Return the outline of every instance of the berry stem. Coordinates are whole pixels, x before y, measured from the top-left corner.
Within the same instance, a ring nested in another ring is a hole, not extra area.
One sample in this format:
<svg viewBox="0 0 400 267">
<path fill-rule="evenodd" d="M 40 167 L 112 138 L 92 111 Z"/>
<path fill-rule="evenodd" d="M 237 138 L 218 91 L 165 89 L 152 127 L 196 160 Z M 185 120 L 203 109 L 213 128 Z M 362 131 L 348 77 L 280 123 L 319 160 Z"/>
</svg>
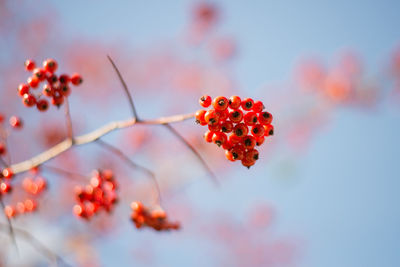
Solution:
<svg viewBox="0 0 400 267">
<path fill-rule="evenodd" d="M 167 123 L 161 124 L 164 126 L 173 134 L 188 148 L 189 148 L 203 166 L 206 170 L 213 181 L 217 186 L 220 186 L 219 182 L 216 176 L 206 162 L 195 148 L 187 141 L 186 141 L 184 137 L 169 124 Z"/>
<path fill-rule="evenodd" d="M 118 76 L 119 79 L 126 94 L 129 101 L 133 117 L 136 121 L 140 121 L 134 104 L 133 99 L 125 82 L 119 70 L 112 59 L 108 54 L 107 56 L 108 60 L 109 60 Z"/>
</svg>

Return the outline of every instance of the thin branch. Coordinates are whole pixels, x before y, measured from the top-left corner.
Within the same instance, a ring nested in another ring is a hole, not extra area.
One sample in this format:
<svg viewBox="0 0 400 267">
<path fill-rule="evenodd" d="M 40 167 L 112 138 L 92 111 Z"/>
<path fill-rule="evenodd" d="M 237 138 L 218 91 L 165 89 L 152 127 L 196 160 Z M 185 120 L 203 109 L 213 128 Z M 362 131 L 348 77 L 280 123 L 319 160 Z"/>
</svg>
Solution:
<svg viewBox="0 0 400 267">
<path fill-rule="evenodd" d="M 59 168 L 60 167 L 50 166 L 46 164 L 47 165 L 42 165 L 41 168 L 43 168 L 51 172 L 60 174 L 66 176 L 75 180 L 82 180 L 80 179 L 72 178 L 75 177 L 79 177 L 84 179 L 87 180 L 90 178 L 86 176 L 85 175 L 74 172 L 73 172 Z"/>
<path fill-rule="evenodd" d="M 72 120 L 71 118 L 69 105 L 68 98 L 65 98 L 65 113 L 66 119 L 67 133 L 67 137 L 73 140 L 73 133 Z"/>
<path fill-rule="evenodd" d="M 0 156 L 0 163 L 5 167 L 7 167 L 8 164 L 6 163 L 4 159 Z"/>
<path fill-rule="evenodd" d="M 103 141 L 99 139 L 95 141 L 97 142 L 96 143 L 113 153 L 119 157 L 125 162 L 129 165 L 134 168 L 139 169 L 147 174 L 152 180 L 156 189 L 156 202 L 157 204 L 161 204 L 161 193 L 158 182 L 157 181 L 154 173 L 150 170 L 134 162 L 125 154 L 119 149 L 116 147 Z"/>
<path fill-rule="evenodd" d="M 126 94 L 129 101 L 129 102 L 133 117 L 135 120 L 139 121 L 139 118 L 134 104 L 133 99 L 125 82 L 119 70 L 112 59 L 108 54 L 107 56 L 108 60 L 109 60 L 118 76 L 119 79 Z"/>
<path fill-rule="evenodd" d="M 118 121 L 112 122 L 101 127 L 87 134 L 75 137 L 73 142 L 68 138 L 58 144 L 47 150 L 25 161 L 14 164 L 10 166 L 10 167 L 14 174 L 15 174 L 27 171 L 48 161 L 54 158 L 74 146 L 87 144 L 92 142 L 109 133 L 116 130 L 125 128 L 130 127 L 136 124 L 156 124 L 173 123 L 183 121 L 194 117 L 194 114 L 185 114 L 181 115 L 177 115 L 169 117 L 163 117 L 158 119 L 146 121 L 137 121 L 134 119 L 122 121 Z"/>
<path fill-rule="evenodd" d="M 26 230 L 18 228 L 14 228 L 16 234 L 20 235 L 23 238 L 35 249 L 50 261 L 55 263 L 56 266 L 58 266 L 58 263 L 62 263 L 63 266 L 71 266 L 63 260 L 63 258 L 48 248 L 41 242 Z M 8 228 L 6 224 L 0 223 L 0 230 L 5 230 Z"/>
<path fill-rule="evenodd" d="M 11 219 L 4 213 L 5 208 L 5 204 L 3 199 L 1 195 L 0 196 L 0 204 L 4 214 L 7 220 L 7 228 L 9 232 L 12 242 L 15 246 L 17 252 L 19 255 L 19 252 L 15 236 L 14 229 L 12 225 Z"/>
<path fill-rule="evenodd" d="M 196 149 L 187 141 L 186 141 L 184 137 L 169 124 L 167 123 L 166 123 L 162 125 L 164 126 L 180 140 L 185 146 L 191 150 L 196 157 L 206 170 L 213 181 L 217 186 L 220 186 L 219 182 L 215 174 L 214 173 Z"/>
</svg>

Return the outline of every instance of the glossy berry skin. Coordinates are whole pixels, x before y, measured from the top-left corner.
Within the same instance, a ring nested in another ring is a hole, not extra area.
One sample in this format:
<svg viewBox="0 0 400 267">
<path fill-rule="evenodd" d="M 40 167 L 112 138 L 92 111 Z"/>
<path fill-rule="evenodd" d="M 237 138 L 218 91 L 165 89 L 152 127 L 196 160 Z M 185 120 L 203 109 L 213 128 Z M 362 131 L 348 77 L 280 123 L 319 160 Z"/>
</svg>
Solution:
<svg viewBox="0 0 400 267">
<path fill-rule="evenodd" d="M 206 131 L 204 135 L 204 138 L 206 142 L 211 143 L 213 139 L 214 133 L 215 132 L 207 131 Z"/>
<path fill-rule="evenodd" d="M 242 137 L 239 137 L 234 134 L 232 134 L 231 136 L 230 134 L 228 141 L 229 139 L 229 142 L 233 144 L 233 145 L 238 144 L 242 142 Z"/>
<path fill-rule="evenodd" d="M 35 70 L 34 68 L 33 74 L 39 81 L 43 81 L 46 77 L 46 72 L 45 70 L 40 68 L 36 68 Z"/>
<path fill-rule="evenodd" d="M 54 93 L 54 90 L 50 85 L 46 84 L 43 87 L 42 94 L 48 97 L 52 97 Z"/>
<path fill-rule="evenodd" d="M 214 133 L 214 135 L 212 139 L 212 142 L 219 146 L 223 145 L 227 140 L 227 138 L 226 134 L 225 134 L 221 132 L 216 132 L 218 133 Z"/>
<path fill-rule="evenodd" d="M 255 149 L 250 149 L 245 153 L 244 158 L 245 156 L 246 160 L 251 161 L 255 161 L 259 159 L 259 152 Z"/>
<path fill-rule="evenodd" d="M 48 59 L 43 62 L 43 66 L 44 70 L 48 72 L 53 73 L 55 72 L 58 66 L 57 62 L 53 59 Z"/>
<path fill-rule="evenodd" d="M 208 124 L 207 123 L 207 121 L 206 123 L 204 116 L 206 112 L 206 110 L 199 110 L 195 113 L 195 117 L 196 123 L 197 123 L 203 126 Z"/>
<path fill-rule="evenodd" d="M 252 109 L 254 104 L 254 103 L 253 99 L 249 98 L 245 98 L 247 99 L 242 100 L 241 105 L 242 109 L 248 111 Z"/>
<path fill-rule="evenodd" d="M 265 132 L 265 130 L 264 126 L 260 124 L 257 124 L 253 126 L 251 130 L 252 135 L 257 138 L 258 137 L 263 137 Z"/>
<path fill-rule="evenodd" d="M 233 130 L 234 135 L 236 135 L 238 137 L 243 137 L 247 135 L 248 133 L 248 128 L 245 124 L 241 123 L 240 123 L 236 125 Z"/>
<path fill-rule="evenodd" d="M 274 129 L 273 125 L 269 124 L 268 125 L 264 125 L 264 127 L 265 131 L 264 136 L 272 136 L 274 133 Z"/>
<path fill-rule="evenodd" d="M 244 156 L 244 148 L 241 146 L 234 146 L 231 149 L 226 151 L 225 154 L 228 160 L 232 161 L 241 160 Z"/>
<path fill-rule="evenodd" d="M 36 103 L 36 98 L 32 95 L 28 94 L 24 94 L 23 99 L 23 104 L 28 107 L 31 107 L 35 105 Z"/>
<path fill-rule="evenodd" d="M 65 84 L 66 84 L 70 82 L 70 78 L 67 74 L 63 74 L 58 77 L 60 78 L 58 78 L 60 83 Z"/>
<path fill-rule="evenodd" d="M 261 137 L 257 137 L 256 140 L 256 144 L 257 146 L 261 146 L 264 142 L 265 141 L 265 137 L 263 136 Z"/>
<path fill-rule="evenodd" d="M 222 96 L 219 96 L 215 98 L 212 103 L 215 110 L 222 111 L 226 110 L 228 107 L 228 102 L 227 98 L 226 98 Z"/>
<path fill-rule="evenodd" d="M 211 105 L 212 101 L 212 98 L 208 95 L 204 95 L 199 99 L 199 103 L 202 107 L 207 108 Z"/>
<path fill-rule="evenodd" d="M 233 128 L 233 123 L 230 121 L 226 121 L 222 123 L 220 129 L 221 127 L 221 131 L 225 133 L 229 133 L 232 132 Z"/>
<path fill-rule="evenodd" d="M 221 126 L 220 124 L 217 124 L 213 125 L 208 125 L 208 129 L 213 132 L 217 132 L 221 131 Z"/>
<path fill-rule="evenodd" d="M 71 83 L 76 86 L 81 84 L 83 81 L 82 77 L 77 73 L 74 73 L 70 78 Z"/>
<path fill-rule="evenodd" d="M 255 112 L 251 111 L 247 113 L 246 113 L 243 118 L 244 123 L 247 125 L 254 125 L 256 124 L 258 119 L 257 118 L 257 114 Z"/>
<path fill-rule="evenodd" d="M 12 178 L 14 174 L 10 168 L 6 168 L 4 169 L 3 169 L 2 173 L 3 177 L 7 179 L 11 179 Z"/>
<path fill-rule="evenodd" d="M 65 97 L 67 97 L 71 94 L 71 90 L 69 86 L 64 84 L 62 84 L 59 89 L 60 89 L 61 94 Z"/>
<path fill-rule="evenodd" d="M 48 101 L 44 99 L 40 99 L 37 103 L 36 106 L 37 104 L 37 109 L 42 112 L 46 111 L 48 109 L 49 105 Z"/>
<path fill-rule="evenodd" d="M 265 108 L 262 102 L 260 101 L 255 101 L 253 105 L 253 106 L 252 110 L 257 113 L 263 112 L 261 111 Z"/>
<path fill-rule="evenodd" d="M 218 114 L 220 118 L 219 120 L 221 123 L 226 121 L 229 117 L 229 112 L 227 109 L 223 111 L 216 111 Z"/>
<path fill-rule="evenodd" d="M 27 82 L 31 88 L 37 88 L 39 84 L 39 79 L 35 76 L 31 76 L 33 77 L 29 77 L 27 80 Z"/>
<path fill-rule="evenodd" d="M 245 158 L 244 157 L 241 161 L 242 165 L 248 168 L 249 168 L 254 165 L 256 161 L 254 160 L 249 160 Z"/>
<path fill-rule="evenodd" d="M 270 113 L 265 111 L 265 112 L 260 113 L 258 116 L 258 120 L 260 124 L 266 125 L 271 123 L 273 119 L 272 113 L 271 115 Z"/>
<path fill-rule="evenodd" d="M 22 96 L 29 93 L 30 88 L 29 85 L 25 84 L 20 84 L 18 87 L 18 92 L 20 96 Z"/>
<path fill-rule="evenodd" d="M 29 59 L 25 61 L 24 66 L 25 64 L 25 69 L 28 71 L 33 71 L 35 69 L 36 65 L 34 61 Z"/>
<path fill-rule="evenodd" d="M 213 125 L 218 124 L 220 116 L 219 115 L 216 110 L 209 110 L 205 113 L 204 118 L 205 120 L 208 125 Z"/>
<path fill-rule="evenodd" d="M 246 149 L 253 149 L 256 144 L 256 140 L 253 136 L 249 135 L 247 135 L 247 136 L 243 138 L 243 144 Z"/>
<path fill-rule="evenodd" d="M 10 117 L 9 121 L 10 125 L 14 128 L 18 128 L 17 129 L 22 127 L 23 125 L 22 121 L 19 117 L 15 116 L 11 116 L 13 117 Z"/>
<path fill-rule="evenodd" d="M 241 98 L 238 96 L 233 96 L 228 100 L 229 106 L 232 109 L 238 109 L 241 105 Z"/>
<path fill-rule="evenodd" d="M 243 112 L 240 110 L 234 110 L 229 113 L 229 120 L 233 122 L 234 123 L 238 123 L 242 121 L 243 117 Z"/>
</svg>

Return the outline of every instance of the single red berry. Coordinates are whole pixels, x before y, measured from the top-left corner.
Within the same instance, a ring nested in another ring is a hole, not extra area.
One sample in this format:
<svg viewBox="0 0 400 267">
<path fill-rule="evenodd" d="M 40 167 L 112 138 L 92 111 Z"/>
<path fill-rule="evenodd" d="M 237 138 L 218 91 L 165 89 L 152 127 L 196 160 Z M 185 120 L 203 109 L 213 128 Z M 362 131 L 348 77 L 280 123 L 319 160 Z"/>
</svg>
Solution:
<svg viewBox="0 0 400 267">
<path fill-rule="evenodd" d="M 33 74 L 39 81 L 43 81 L 46 77 L 46 72 L 45 70 L 40 68 L 36 68 L 35 70 L 34 68 Z"/>
<path fill-rule="evenodd" d="M 202 107 L 206 108 L 210 106 L 212 101 L 211 97 L 208 95 L 204 95 L 199 99 L 199 103 Z"/>
<path fill-rule="evenodd" d="M 213 132 L 220 132 L 221 130 L 221 126 L 220 124 L 217 124 L 213 125 L 208 125 L 208 129 Z"/>
<path fill-rule="evenodd" d="M 230 150 L 225 150 L 225 155 L 227 159 L 231 161 L 235 161 L 236 160 Z"/>
<path fill-rule="evenodd" d="M 24 66 L 25 64 L 25 69 L 28 71 L 33 71 L 36 66 L 35 62 L 32 60 L 29 59 L 25 61 Z"/>
<path fill-rule="evenodd" d="M 265 132 L 265 130 L 263 126 L 264 125 L 258 124 L 257 124 L 253 126 L 251 130 L 252 135 L 257 138 L 258 137 L 263 137 Z"/>
<path fill-rule="evenodd" d="M 273 125 L 269 124 L 265 125 L 264 124 L 264 129 L 265 131 L 264 136 L 270 136 L 274 134 L 274 129 Z"/>
<path fill-rule="evenodd" d="M 30 88 L 29 85 L 25 84 L 20 84 L 18 87 L 18 92 L 20 96 L 24 96 L 22 95 L 29 93 Z"/>
<path fill-rule="evenodd" d="M 4 143 L 0 142 L 0 155 L 4 155 L 5 154 L 7 150 L 6 151 L 6 147 Z"/>
<path fill-rule="evenodd" d="M 256 144 L 257 146 L 261 146 L 264 142 L 265 141 L 265 137 L 263 136 L 259 137 L 257 137 L 256 140 Z"/>
<path fill-rule="evenodd" d="M 229 112 L 227 108 L 226 110 L 222 111 L 217 111 L 218 114 L 220 119 L 219 120 L 221 123 L 226 121 L 229 117 Z"/>
<path fill-rule="evenodd" d="M 48 59 L 43 62 L 43 66 L 44 70 L 50 72 L 50 73 L 54 73 L 56 70 L 58 66 L 57 62 L 53 59 Z"/>
<path fill-rule="evenodd" d="M 255 125 L 257 122 L 257 114 L 255 112 L 251 111 L 247 113 L 246 113 L 243 118 L 245 124 L 248 125 Z"/>
<path fill-rule="evenodd" d="M 238 136 L 239 137 L 243 137 L 247 135 L 248 133 L 248 127 L 243 123 L 239 123 L 234 127 L 233 131 L 234 135 Z"/>
<path fill-rule="evenodd" d="M 259 152 L 255 149 L 250 149 L 245 153 L 244 157 L 249 161 L 253 161 L 253 160 L 255 161 L 259 159 Z"/>
<path fill-rule="evenodd" d="M 9 183 L 4 181 L 5 182 L 1 182 L 0 185 L 0 196 L 3 192 L 3 194 L 8 193 L 12 191 L 12 187 Z"/>
<path fill-rule="evenodd" d="M 145 209 L 142 203 L 137 201 L 133 202 L 132 202 L 130 206 L 131 206 L 131 209 L 137 213 L 142 213 Z"/>
<path fill-rule="evenodd" d="M 12 218 L 16 216 L 17 214 L 16 209 L 13 207 L 9 205 L 6 205 L 4 209 L 4 211 L 5 215 L 9 218 Z"/>
<path fill-rule="evenodd" d="M 230 121 L 234 122 L 232 123 L 237 123 L 241 122 L 241 121 L 243 118 L 243 112 L 240 110 L 234 110 L 229 113 L 229 117 Z"/>
<path fill-rule="evenodd" d="M 44 99 L 40 99 L 37 103 L 37 109 L 42 112 L 46 111 L 48 109 L 49 105 L 48 101 Z"/>
<path fill-rule="evenodd" d="M 82 77 L 77 73 L 74 73 L 71 77 L 70 79 L 73 85 L 76 85 L 74 86 L 80 85 L 83 81 Z"/>
<path fill-rule="evenodd" d="M 260 101 L 255 101 L 253 105 L 253 106 L 252 110 L 257 113 L 263 112 L 261 111 L 265 108 L 262 102 Z"/>
<path fill-rule="evenodd" d="M 222 123 L 221 126 L 221 131 L 225 133 L 229 133 L 232 132 L 233 128 L 233 123 L 230 121 L 226 121 Z"/>
<path fill-rule="evenodd" d="M 204 140 L 206 140 L 206 142 L 211 143 L 212 141 L 213 135 L 214 137 L 214 132 L 208 131 L 204 133 Z"/>
<path fill-rule="evenodd" d="M 251 160 L 247 159 L 244 157 L 241 161 L 242 165 L 248 168 L 248 169 L 255 164 L 256 160 Z"/>
<path fill-rule="evenodd" d="M 64 98 L 62 94 L 61 94 L 59 90 L 54 90 L 53 97 L 52 95 L 51 103 L 56 106 L 59 107 L 63 104 L 64 100 Z"/>
<path fill-rule="evenodd" d="M 33 77 L 29 77 L 27 80 L 27 82 L 30 86 L 31 87 L 34 89 L 35 87 L 36 89 L 39 84 L 39 79 L 35 76 L 31 76 Z"/>
<path fill-rule="evenodd" d="M 70 78 L 67 74 L 63 74 L 59 76 L 59 82 L 65 84 L 69 83 L 70 82 Z"/>
<path fill-rule="evenodd" d="M 19 117 L 15 116 L 11 116 L 13 117 L 10 117 L 9 121 L 10 125 L 14 128 L 18 128 L 17 129 L 22 127 L 23 126 L 23 122 L 22 121 Z"/>
<path fill-rule="evenodd" d="M 27 198 L 24 202 L 25 208 L 26 211 L 31 212 L 35 210 L 37 206 L 37 204 L 34 200 L 28 199 Z"/>
<path fill-rule="evenodd" d="M 229 104 L 229 107 L 232 109 L 238 109 L 241 105 L 241 98 L 238 96 L 233 96 L 228 100 Z"/>
<path fill-rule="evenodd" d="M 12 170 L 10 169 L 12 168 L 6 168 L 4 169 L 3 169 L 2 173 L 3 177 L 7 179 L 11 179 L 12 178 L 14 174 Z"/>
<path fill-rule="evenodd" d="M 230 140 L 228 141 L 234 145 L 239 144 L 242 142 L 242 137 L 239 137 L 234 134 L 233 134 L 231 135 L 230 135 L 228 140 Z"/>
<path fill-rule="evenodd" d="M 213 143 L 214 143 L 219 146 L 223 145 L 227 140 L 227 138 L 226 134 L 225 134 L 221 132 L 217 132 L 215 133 L 214 134 L 214 135 L 212 139 Z"/>
<path fill-rule="evenodd" d="M 0 123 L 3 123 L 4 121 L 4 115 L 0 113 Z"/>
<path fill-rule="evenodd" d="M 23 104 L 28 107 L 31 107 L 35 105 L 36 103 L 36 99 L 33 95 L 29 94 L 24 94 L 23 97 Z"/>
<path fill-rule="evenodd" d="M 253 99 L 249 98 L 244 99 L 241 103 L 241 107 L 245 110 L 247 111 L 252 109 L 254 104 L 254 103 Z"/>
<path fill-rule="evenodd" d="M 42 94 L 46 96 L 51 97 L 53 96 L 54 91 L 53 87 L 48 84 L 45 84 L 43 87 Z"/>
<path fill-rule="evenodd" d="M 208 125 L 213 125 L 218 124 L 220 117 L 220 115 L 214 110 L 209 110 L 205 113 L 204 118 L 205 120 Z"/>
<path fill-rule="evenodd" d="M 195 113 L 195 117 L 196 123 L 197 123 L 203 126 L 208 124 L 207 123 L 207 121 L 206 123 L 204 116 L 206 112 L 206 110 L 199 110 Z"/>
<path fill-rule="evenodd" d="M 256 140 L 253 136 L 249 135 L 248 135 L 244 137 L 242 142 L 244 146 L 246 149 L 250 149 L 254 148 L 254 147 L 256 144 Z"/>
<path fill-rule="evenodd" d="M 272 114 L 269 114 L 271 113 L 264 111 L 266 112 L 263 112 L 258 115 L 258 119 L 259 123 L 263 124 L 264 125 L 270 124 L 272 122 L 273 118 Z"/>
<path fill-rule="evenodd" d="M 212 103 L 215 110 L 222 111 L 226 110 L 228 106 L 228 99 L 223 96 L 219 96 L 215 98 Z"/>
<path fill-rule="evenodd" d="M 52 74 L 47 75 L 47 78 L 46 78 L 49 84 L 53 84 L 57 82 L 58 80 L 58 79 L 57 75 L 50 73 Z"/>
<path fill-rule="evenodd" d="M 228 139 L 227 137 L 227 141 L 226 141 L 222 144 L 222 148 L 226 150 L 230 150 L 233 146 L 233 145 Z"/>
<path fill-rule="evenodd" d="M 229 160 L 233 161 L 237 160 L 241 160 L 243 158 L 244 154 L 244 147 L 240 145 L 235 145 L 237 146 L 233 146 L 229 151 L 226 151 L 226 154 L 225 154 L 228 159 Z M 228 157 L 229 155 L 229 159 Z"/>
<path fill-rule="evenodd" d="M 69 86 L 65 84 L 61 84 L 59 89 L 60 89 L 61 94 L 65 97 L 68 97 L 71 93 L 70 87 Z"/>
</svg>

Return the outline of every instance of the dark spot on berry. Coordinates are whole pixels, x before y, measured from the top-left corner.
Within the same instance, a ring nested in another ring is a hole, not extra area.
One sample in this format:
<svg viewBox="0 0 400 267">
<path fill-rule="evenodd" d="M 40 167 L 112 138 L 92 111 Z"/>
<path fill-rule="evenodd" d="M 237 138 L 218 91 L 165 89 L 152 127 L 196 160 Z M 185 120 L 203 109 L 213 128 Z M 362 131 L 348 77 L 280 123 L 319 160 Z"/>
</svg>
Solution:
<svg viewBox="0 0 400 267">
<path fill-rule="evenodd" d="M 221 127 L 222 132 L 227 132 L 228 131 L 226 127 Z"/>
<path fill-rule="evenodd" d="M 233 154 L 232 152 L 233 159 L 237 159 L 238 158 L 238 154 L 234 152 Z"/>
<path fill-rule="evenodd" d="M 246 108 L 250 108 L 254 105 L 249 101 L 245 103 Z"/>
<path fill-rule="evenodd" d="M 235 118 L 236 118 L 240 116 L 240 113 L 237 111 L 236 111 L 231 115 Z"/>
<path fill-rule="evenodd" d="M 221 141 L 216 141 L 215 144 L 219 147 L 222 145 Z"/>
<path fill-rule="evenodd" d="M 251 140 L 247 138 L 247 139 L 244 140 L 244 144 L 247 146 L 250 146 L 252 144 Z"/>
<path fill-rule="evenodd" d="M 254 131 L 252 132 L 256 134 L 260 131 L 259 130 L 258 128 L 254 128 L 252 131 Z"/>
<path fill-rule="evenodd" d="M 224 106 L 225 105 L 225 101 L 222 99 L 218 101 L 218 105 L 220 106 Z"/>
<path fill-rule="evenodd" d="M 270 130 L 269 133 L 269 135 L 273 135 L 274 134 L 274 130 Z"/>
<path fill-rule="evenodd" d="M 262 116 L 265 118 L 269 118 L 270 116 L 270 114 L 268 112 L 264 112 Z"/>
<path fill-rule="evenodd" d="M 200 98 L 200 99 L 203 103 L 206 99 L 204 96 Z"/>
<path fill-rule="evenodd" d="M 259 159 L 259 155 L 257 154 L 256 153 L 253 157 L 254 160 L 258 160 Z"/>
<path fill-rule="evenodd" d="M 254 116 L 253 121 L 253 123 L 257 123 L 257 118 L 258 117 Z"/>
<path fill-rule="evenodd" d="M 243 135 L 243 131 L 240 129 L 236 129 L 235 132 L 236 135 L 240 137 L 241 136 Z"/>
</svg>

